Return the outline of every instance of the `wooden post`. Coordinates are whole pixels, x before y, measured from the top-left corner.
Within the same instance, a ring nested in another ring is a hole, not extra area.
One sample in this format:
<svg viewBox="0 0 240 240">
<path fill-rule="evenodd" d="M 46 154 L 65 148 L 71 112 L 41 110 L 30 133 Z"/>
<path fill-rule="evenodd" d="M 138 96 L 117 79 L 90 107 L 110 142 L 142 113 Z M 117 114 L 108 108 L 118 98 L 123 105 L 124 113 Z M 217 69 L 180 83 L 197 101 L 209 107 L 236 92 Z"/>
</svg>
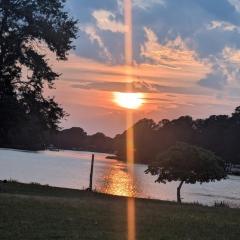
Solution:
<svg viewBox="0 0 240 240">
<path fill-rule="evenodd" d="M 95 156 L 93 153 L 92 155 L 91 167 L 90 176 L 89 191 L 92 191 L 92 187 L 93 175 L 94 161 Z"/>
</svg>

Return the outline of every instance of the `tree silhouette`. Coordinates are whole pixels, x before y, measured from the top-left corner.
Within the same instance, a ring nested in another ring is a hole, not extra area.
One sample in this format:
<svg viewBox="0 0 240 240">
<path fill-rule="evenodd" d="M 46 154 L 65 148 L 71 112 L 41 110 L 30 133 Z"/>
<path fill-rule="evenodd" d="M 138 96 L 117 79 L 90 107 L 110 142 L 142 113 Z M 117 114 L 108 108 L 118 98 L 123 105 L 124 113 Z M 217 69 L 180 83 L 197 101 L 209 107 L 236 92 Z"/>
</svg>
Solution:
<svg viewBox="0 0 240 240">
<path fill-rule="evenodd" d="M 171 120 L 165 119 L 162 120 L 157 123 L 150 119 L 143 119 L 134 124 L 135 162 L 140 163 L 148 164 L 155 159 L 158 154 L 163 152 L 178 142 L 184 142 L 204 148 L 213 152 L 228 162 L 235 164 L 240 164 L 240 150 L 239 146 L 240 130 L 240 107 L 237 107 L 235 111 L 231 116 L 223 115 L 213 115 L 205 119 L 200 119 L 194 120 L 189 116 L 182 116 L 176 119 Z M 115 149 L 119 158 L 125 160 L 126 158 L 126 130 L 125 132 L 116 136 L 113 141 Z"/>
<path fill-rule="evenodd" d="M 152 155 L 155 151 L 155 143 L 153 140 L 156 133 L 155 129 L 156 125 L 154 121 L 146 118 L 139 121 L 133 126 L 134 130 L 134 136 L 135 158 L 140 162 L 147 162 Z M 129 131 L 129 129 L 128 129 L 122 134 L 116 135 L 115 139 L 114 140 L 114 149 L 115 149 L 117 153 L 119 158 L 124 159 L 126 159 L 126 154 L 127 145 L 126 141 L 127 131 Z"/>
<path fill-rule="evenodd" d="M 52 89 L 55 80 L 59 77 L 59 74 L 54 72 L 50 66 L 47 56 L 50 52 L 58 60 L 66 60 L 68 52 L 73 48 L 72 41 L 76 36 L 77 32 L 76 23 L 64 10 L 64 6 L 65 0 L 53 0 L 49 1 L 35 0 L 2 0 L 0 3 L 0 140 L 0 144 L 6 143 L 10 144 L 14 139 L 16 132 L 20 133 L 23 128 L 30 134 L 38 135 L 44 131 L 57 129 L 60 119 L 64 117 L 65 113 L 61 107 L 56 103 L 53 97 L 44 97 L 43 90 L 46 85 Z M 39 135 L 38 139 L 42 138 Z"/>
<path fill-rule="evenodd" d="M 218 181 L 226 177 L 225 167 L 225 163 L 222 159 L 218 157 L 213 153 L 209 151 L 202 148 L 184 143 L 177 143 L 166 151 L 162 153 L 158 156 L 156 161 L 149 165 L 147 170 L 144 172 L 154 175 L 158 175 L 156 182 L 163 183 L 174 181 L 181 181 L 177 189 L 177 201 L 181 204 L 181 188 L 183 183 L 190 184 L 194 184 L 197 182 L 203 183 L 213 181 Z"/>
</svg>

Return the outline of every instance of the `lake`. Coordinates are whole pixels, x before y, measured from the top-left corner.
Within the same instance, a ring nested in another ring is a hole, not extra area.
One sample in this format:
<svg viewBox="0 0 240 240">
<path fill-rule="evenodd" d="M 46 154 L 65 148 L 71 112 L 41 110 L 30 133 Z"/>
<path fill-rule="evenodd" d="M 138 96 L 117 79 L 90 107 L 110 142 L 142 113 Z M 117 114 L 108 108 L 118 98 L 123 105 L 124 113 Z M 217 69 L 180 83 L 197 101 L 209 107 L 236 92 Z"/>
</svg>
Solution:
<svg viewBox="0 0 240 240">
<path fill-rule="evenodd" d="M 53 186 L 80 189 L 84 189 L 88 187 L 89 183 L 89 177 L 91 161 L 91 152 L 65 151 L 56 152 L 50 151 L 31 152 L 5 149 L 0 149 L 0 179 L 12 179 L 26 183 L 34 182 L 42 184 L 47 184 Z M 156 199 L 175 201 L 176 197 L 176 190 L 178 183 L 174 182 L 164 184 L 154 183 L 156 177 L 144 173 L 147 167 L 147 165 L 137 164 L 129 168 L 125 163 L 115 160 L 106 159 L 107 154 L 95 153 L 94 179 L 93 183 L 94 189 L 100 192 L 115 195 L 136 197 Z M 240 177 L 236 176 L 229 176 L 228 179 L 218 182 L 192 185 L 188 184 L 183 185 L 182 192 L 183 202 L 198 202 L 207 205 L 212 205 L 216 202 L 224 201 L 233 207 L 240 207 Z"/>
</svg>

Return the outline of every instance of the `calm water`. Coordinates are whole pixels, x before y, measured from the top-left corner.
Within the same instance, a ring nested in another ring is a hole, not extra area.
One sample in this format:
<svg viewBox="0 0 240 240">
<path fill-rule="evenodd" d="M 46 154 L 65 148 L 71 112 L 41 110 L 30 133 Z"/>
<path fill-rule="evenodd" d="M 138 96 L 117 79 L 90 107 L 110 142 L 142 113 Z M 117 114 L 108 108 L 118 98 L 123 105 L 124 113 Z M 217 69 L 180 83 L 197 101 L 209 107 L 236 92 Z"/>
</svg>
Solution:
<svg viewBox="0 0 240 240">
<path fill-rule="evenodd" d="M 54 186 L 80 189 L 87 188 L 89 183 L 89 175 L 91 159 L 91 153 L 87 152 L 63 151 L 57 152 L 45 151 L 36 153 L 12 150 L 0 149 L 0 179 L 14 179 L 24 183 L 35 182 Z M 106 154 L 96 153 L 94 173 L 94 188 L 98 191 L 115 195 L 130 196 L 167 200 L 175 200 L 177 183 L 160 184 L 154 182 L 155 177 L 143 173 L 147 166 L 138 164 L 133 167 L 132 175 L 124 163 L 114 160 L 105 159 Z M 218 201 L 228 202 L 232 206 L 240 207 L 240 177 L 234 176 L 229 176 L 229 178 L 220 182 L 190 185 L 183 185 L 182 192 L 183 201 L 188 202 L 199 202 L 203 204 L 211 205 Z"/>
</svg>

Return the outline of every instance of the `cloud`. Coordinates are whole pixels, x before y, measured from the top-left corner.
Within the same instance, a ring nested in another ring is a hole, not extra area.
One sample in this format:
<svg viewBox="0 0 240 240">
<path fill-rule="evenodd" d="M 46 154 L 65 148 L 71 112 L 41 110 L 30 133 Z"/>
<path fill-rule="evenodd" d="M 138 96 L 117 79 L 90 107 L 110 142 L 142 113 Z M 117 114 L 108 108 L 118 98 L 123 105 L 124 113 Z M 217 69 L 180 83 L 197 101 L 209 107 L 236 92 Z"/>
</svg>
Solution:
<svg viewBox="0 0 240 240">
<path fill-rule="evenodd" d="M 213 57 L 208 60 L 212 62 L 212 72 L 207 75 L 206 78 L 200 80 L 199 83 L 202 86 L 221 90 L 228 89 L 229 91 L 230 96 L 231 94 L 231 88 L 238 88 L 240 85 L 240 50 L 226 46 L 223 50 L 222 53 L 217 56 Z"/>
<path fill-rule="evenodd" d="M 147 59 L 151 60 L 152 63 L 166 67 L 176 69 L 180 69 L 188 67 L 202 67 L 203 63 L 197 60 L 197 56 L 196 52 L 188 48 L 187 44 L 184 41 L 180 36 L 177 37 L 173 40 L 169 40 L 165 42 L 167 43 L 162 44 L 158 41 L 158 37 L 150 28 L 144 27 L 146 38 L 145 44 L 141 45 L 141 55 Z"/>
<path fill-rule="evenodd" d="M 72 84 L 71 86 L 72 88 L 90 90 L 94 90 L 112 92 L 126 92 L 130 88 L 132 92 L 149 93 L 175 93 L 179 94 L 196 95 L 208 95 L 209 93 L 205 91 L 200 91 L 199 89 L 193 88 L 188 88 L 173 86 L 168 86 L 157 84 L 144 82 L 144 81 L 122 82 L 111 82 L 101 81 L 103 82 L 97 81 L 85 81 L 81 80 L 81 82 L 76 84 Z"/>
<path fill-rule="evenodd" d="M 155 84 L 151 84 L 144 82 L 109 82 L 89 81 L 82 81 L 81 83 L 72 85 L 73 88 L 90 89 L 97 90 L 115 92 L 126 92 L 129 87 L 131 87 L 132 91 L 135 92 L 140 92 L 147 93 L 158 92 L 158 89 L 162 86 Z"/>
<path fill-rule="evenodd" d="M 208 25 L 207 29 L 209 30 L 220 29 L 224 31 L 228 31 L 233 32 L 231 31 L 236 31 L 240 32 L 240 27 L 235 25 L 228 22 L 220 21 L 212 21 L 211 24 Z"/>
<path fill-rule="evenodd" d="M 110 60 L 111 62 L 112 58 L 111 54 L 108 50 L 100 36 L 97 34 L 96 30 L 93 26 L 89 25 L 85 26 L 80 26 L 80 29 L 86 33 L 89 37 L 89 38 L 92 43 L 96 42 L 98 44 L 102 51 L 102 54 L 105 55 L 109 62 Z"/>
<path fill-rule="evenodd" d="M 138 7 L 144 10 L 150 10 L 150 8 L 156 5 L 166 6 L 164 5 L 166 4 L 165 0 L 134 0 L 133 2 L 133 6 L 136 7 Z"/>
<path fill-rule="evenodd" d="M 217 22 L 221 22 L 224 29 L 230 29 L 240 25 L 239 13 L 235 11 L 234 7 L 226 0 L 213 0 L 209 1 L 185 0 L 179 4 L 179 0 L 133 0 L 133 28 L 134 50 L 134 60 L 139 63 L 155 63 L 151 60 L 146 58 L 141 55 L 139 50 L 143 43 L 146 34 L 142 30 L 142 26 L 150 26 L 160 41 L 161 45 L 165 45 L 167 39 L 174 40 L 179 37 L 186 42 L 189 49 L 196 51 L 198 56 L 205 58 L 212 54 L 217 54 L 221 52 L 225 45 L 233 45 L 240 48 L 239 34 L 238 31 L 209 31 L 206 27 L 213 27 L 212 23 Z M 101 38 L 112 57 L 112 64 L 123 64 L 124 41 L 123 36 L 124 31 L 122 4 L 123 0 L 108 0 L 104 1 L 94 0 L 69 0 L 67 3 L 75 17 L 77 17 L 82 25 L 90 25 L 94 27 L 97 33 Z M 110 63 L 103 53 L 93 55 L 99 51 L 97 44 L 92 44 L 83 38 L 86 36 L 80 36 L 76 43 L 76 51 L 78 55 L 100 61 Z M 215 26 L 215 29 L 220 29 L 220 27 Z M 104 57 L 99 56 L 100 54 Z"/>
<path fill-rule="evenodd" d="M 68 62 L 57 62 L 55 63 L 57 71 L 63 73 L 64 78 L 66 81 L 70 81 L 81 82 L 81 79 L 85 80 L 94 81 L 107 81 L 111 82 L 114 81 L 125 82 L 129 80 L 129 76 L 126 72 L 131 72 L 131 80 L 136 82 L 143 81 L 149 83 L 154 83 L 166 86 L 179 86 L 184 87 L 187 89 L 194 84 L 200 79 L 204 78 L 209 71 L 208 67 L 190 68 L 185 71 L 181 71 L 174 69 L 163 67 L 158 65 L 144 64 L 134 64 L 132 67 L 120 65 L 105 64 L 105 63 L 88 58 L 82 57 L 75 54 L 70 54 Z"/>
<path fill-rule="evenodd" d="M 236 10 L 236 11 L 240 12 L 240 1 L 238 0 L 228 0 L 230 4 L 232 4 Z"/>
<path fill-rule="evenodd" d="M 227 61 L 235 65 L 237 66 L 235 67 L 240 67 L 240 50 L 238 49 L 233 48 L 229 47 L 225 47 L 222 54 L 225 61 Z"/>
<path fill-rule="evenodd" d="M 221 90 L 224 88 L 227 83 L 227 75 L 224 75 L 221 68 L 215 66 L 213 71 L 214 72 L 207 75 L 206 78 L 202 79 L 199 81 L 199 85 L 205 87 L 214 89 Z"/>
<path fill-rule="evenodd" d="M 119 21 L 116 20 L 116 15 L 113 13 L 109 11 L 105 10 L 96 10 L 94 11 L 93 11 L 92 15 L 95 19 L 97 23 L 97 27 L 102 30 L 106 31 L 110 31 L 115 33 L 117 32 L 124 33 L 125 31 L 125 27 L 123 23 Z"/>
<path fill-rule="evenodd" d="M 157 5 L 157 6 L 161 6 L 161 7 L 166 5 L 166 1 L 164 0 L 133 0 L 132 3 L 133 9 L 136 8 L 140 9 L 144 11 L 148 11 L 152 9 L 151 8 Z M 121 13 L 123 13 L 123 0 L 117 0 L 117 2 L 120 14 Z"/>
<path fill-rule="evenodd" d="M 236 87 L 240 85 L 240 50 L 238 49 L 233 48 L 229 47 L 225 47 L 222 53 L 223 59 L 223 63 L 224 67 L 223 69 L 228 77 L 227 76 L 228 84 L 233 87 L 234 86 Z"/>
</svg>

